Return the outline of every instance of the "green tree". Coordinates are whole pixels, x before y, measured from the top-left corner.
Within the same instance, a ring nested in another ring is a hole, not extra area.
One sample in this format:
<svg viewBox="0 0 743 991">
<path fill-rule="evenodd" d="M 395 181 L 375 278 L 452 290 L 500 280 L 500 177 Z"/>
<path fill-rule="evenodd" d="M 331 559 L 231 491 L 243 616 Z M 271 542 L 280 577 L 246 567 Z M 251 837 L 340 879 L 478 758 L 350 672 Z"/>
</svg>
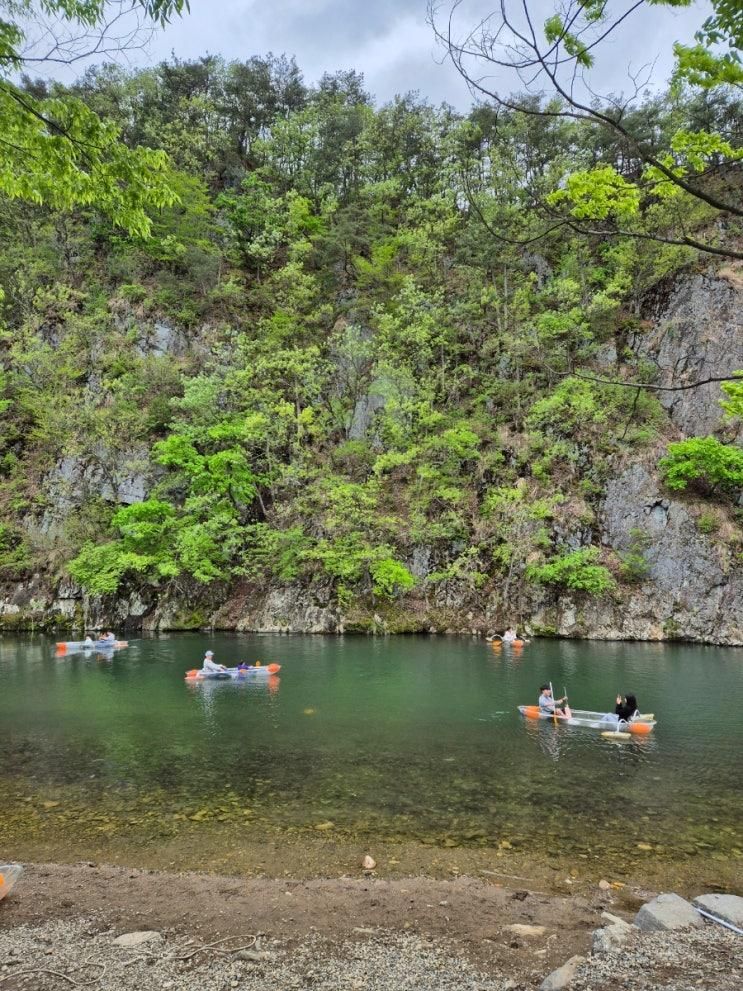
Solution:
<svg viewBox="0 0 743 991">
<path fill-rule="evenodd" d="M 743 257 L 738 245 L 743 211 L 736 191 L 743 151 L 718 131 L 702 129 L 680 120 L 671 133 L 652 134 L 636 108 L 644 84 L 636 79 L 628 97 L 600 96 L 590 76 L 614 33 L 632 17 L 640 16 L 645 3 L 626 4 L 601 0 L 567 0 L 542 22 L 537 3 L 507 0 L 473 27 L 459 24 L 461 4 L 455 4 L 445 27 L 439 25 L 437 4 L 429 4 L 430 19 L 449 57 L 472 89 L 512 113 L 565 119 L 611 140 L 613 153 L 603 161 L 591 160 L 583 169 L 568 161 L 556 189 L 534 205 L 543 212 L 542 236 L 559 229 L 604 235 L 652 239 L 736 258 Z M 743 80 L 740 53 L 743 25 L 740 4 L 733 0 L 712 0 L 713 12 L 698 33 L 696 48 L 676 46 L 678 82 L 707 91 L 730 85 L 739 86 Z M 496 90 L 488 81 L 506 73 L 521 81 L 528 78 L 530 92 L 509 96 L 507 83 Z M 693 0 L 655 0 L 655 6 L 688 7 Z M 726 233 L 707 233 L 718 217 L 725 221 Z M 547 101 L 531 95 L 547 89 L 551 95 Z M 530 238 L 516 237 L 523 244 Z"/>
<path fill-rule="evenodd" d="M 6 6 L 11 19 L 0 20 L 0 194 L 61 209 L 90 205 L 109 216 L 117 226 L 146 237 L 150 230 L 149 210 L 174 203 L 176 196 L 169 184 L 169 165 L 163 152 L 142 148 L 129 148 L 120 141 L 121 131 L 113 122 L 102 120 L 82 102 L 67 95 L 38 98 L 12 81 L 14 75 L 32 58 L 25 49 L 24 21 L 48 15 L 71 27 L 70 35 L 58 38 L 53 47 L 56 56 L 72 61 L 81 56 L 79 45 L 90 39 L 96 30 L 105 31 L 106 0 L 24 0 Z M 139 5 L 148 17 L 163 23 L 187 7 L 186 0 L 140 0 Z"/>
<path fill-rule="evenodd" d="M 598 548 L 590 547 L 562 554 L 541 565 L 531 565 L 527 572 L 529 579 L 538 584 L 548 584 L 571 590 L 585 592 L 594 596 L 601 596 L 611 591 L 616 585 L 607 567 L 596 563 L 599 556 Z"/>
</svg>

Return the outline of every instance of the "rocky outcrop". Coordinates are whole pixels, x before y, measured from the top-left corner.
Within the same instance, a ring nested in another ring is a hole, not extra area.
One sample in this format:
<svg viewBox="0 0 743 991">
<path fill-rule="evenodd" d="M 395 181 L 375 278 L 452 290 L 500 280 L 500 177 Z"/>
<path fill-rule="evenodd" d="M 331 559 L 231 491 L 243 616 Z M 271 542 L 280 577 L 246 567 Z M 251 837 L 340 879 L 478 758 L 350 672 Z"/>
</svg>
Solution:
<svg viewBox="0 0 743 991">
<path fill-rule="evenodd" d="M 642 906 L 635 919 L 635 924 L 640 930 L 648 932 L 657 931 L 667 931 L 699 927 L 704 925 L 702 918 L 694 909 L 692 905 L 675 893 L 663 893 Z"/>
<path fill-rule="evenodd" d="M 685 273 L 676 279 L 670 291 L 660 294 L 645 314 L 652 323 L 652 330 L 635 336 L 632 346 L 638 356 L 657 367 L 657 385 L 684 385 L 709 378 L 727 375 L 743 367 L 743 264 L 734 263 L 715 272 L 696 274 Z M 723 422 L 719 383 L 710 383 L 699 388 L 672 392 L 659 392 L 658 397 L 679 430 L 688 435 L 706 436 L 718 430 Z"/>
<path fill-rule="evenodd" d="M 699 524 L 692 512 L 692 504 L 670 498 L 661 489 L 657 476 L 641 463 L 627 467 L 608 483 L 603 505 L 602 542 L 621 557 L 641 541 L 647 569 L 644 579 L 636 584 L 623 584 L 616 595 L 601 599 L 565 596 L 536 610 L 534 620 L 538 628 L 548 629 L 562 636 L 584 636 L 601 639 L 684 640 L 735 645 L 743 644 L 743 571 L 737 562 L 735 549 L 719 538 L 714 540 L 700 532 Z"/>
<path fill-rule="evenodd" d="M 237 589 L 212 617 L 213 626 L 242 631 L 325 633 L 344 632 L 342 611 L 328 593 L 300 586 L 292 586 L 260 590 L 253 585 L 246 585 Z"/>
</svg>

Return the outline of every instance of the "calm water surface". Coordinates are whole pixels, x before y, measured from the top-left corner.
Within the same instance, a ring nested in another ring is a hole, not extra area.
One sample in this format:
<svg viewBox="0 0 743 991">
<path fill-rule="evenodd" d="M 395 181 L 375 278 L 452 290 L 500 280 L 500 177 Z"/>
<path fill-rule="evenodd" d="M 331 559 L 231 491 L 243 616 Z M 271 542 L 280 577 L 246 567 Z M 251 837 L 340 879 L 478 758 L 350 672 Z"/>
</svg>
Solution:
<svg viewBox="0 0 743 991">
<path fill-rule="evenodd" d="M 68 836 L 71 856 L 125 842 L 152 848 L 186 837 L 228 836 L 233 846 L 246 836 L 333 838 L 507 851 L 528 850 L 541 857 L 598 858 L 618 863 L 645 855 L 679 862 L 702 859 L 743 866 L 743 649 L 537 640 L 520 651 L 491 649 L 484 641 L 440 637 L 354 638 L 178 635 L 138 640 L 111 658 L 100 655 L 54 658 L 53 642 L 39 638 L 0 640 L 0 826 L 7 842 L 23 836 L 24 850 Z M 515 706 L 536 701 L 540 682 L 551 679 L 559 695 L 566 686 L 575 708 L 610 709 L 617 691 L 636 693 L 643 711 L 654 711 L 658 722 L 654 736 L 616 745 L 593 731 L 522 721 Z M 227 664 L 242 659 L 281 663 L 281 676 L 266 683 L 184 683 L 184 671 L 198 665 L 207 645 Z"/>
</svg>

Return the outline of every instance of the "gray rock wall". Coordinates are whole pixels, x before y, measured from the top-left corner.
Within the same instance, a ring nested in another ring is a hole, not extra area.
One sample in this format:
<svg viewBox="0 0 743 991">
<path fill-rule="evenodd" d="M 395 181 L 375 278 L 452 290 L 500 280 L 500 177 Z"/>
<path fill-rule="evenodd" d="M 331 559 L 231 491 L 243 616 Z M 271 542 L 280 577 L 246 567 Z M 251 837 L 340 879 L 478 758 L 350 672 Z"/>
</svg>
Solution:
<svg viewBox="0 0 743 991">
<path fill-rule="evenodd" d="M 583 636 L 599 639 L 686 640 L 733 645 L 743 644 L 743 570 L 737 562 L 736 550 L 717 537 L 712 539 L 701 532 L 691 503 L 670 498 L 661 489 L 657 475 L 645 464 L 630 465 L 608 483 L 602 510 L 602 541 L 620 556 L 628 552 L 640 533 L 650 538 L 643 554 L 648 567 L 645 579 L 637 584 L 622 584 L 616 595 L 599 600 L 581 596 L 563 596 L 536 609 L 533 622 L 565 636 Z"/>
<path fill-rule="evenodd" d="M 669 294 L 657 299 L 646 314 L 653 324 L 652 330 L 635 336 L 632 345 L 636 353 L 657 367 L 659 385 L 682 385 L 712 377 L 726 375 L 743 367 L 743 266 L 731 266 L 714 273 L 681 275 L 677 278 Z M 723 416 L 719 402 L 721 394 L 719 383 L 711 383 L 696 389 L 674 392 L 660 392 L 658 396 L 676 426 L 686 435 L 707 436 L 720 428 Z"/>
</svg>

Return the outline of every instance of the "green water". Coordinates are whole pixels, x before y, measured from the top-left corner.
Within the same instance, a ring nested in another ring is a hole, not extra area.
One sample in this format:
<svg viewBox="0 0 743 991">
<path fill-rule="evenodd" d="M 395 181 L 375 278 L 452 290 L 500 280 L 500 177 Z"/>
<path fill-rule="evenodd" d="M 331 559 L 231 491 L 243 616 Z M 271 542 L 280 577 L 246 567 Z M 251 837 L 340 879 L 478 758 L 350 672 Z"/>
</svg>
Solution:
<svg viewBox="0 0 743 991">
<path fill-rule="evenodd" d="M 520 652 L 492 650 L 484 641 L 439 637 L 362 638 L 180 635 L 136 640 L 112 658 L 99 655 L 56 658 L 50 640 L 3 638 L 0 642 L 0 826 L 7 846 L 17 840 L 27 857 L 54 841 L 56 855 L 84 856 L 85 851 L 150 850 L 184 841 L 238 846 L 268 836 L 279 845 L 302 837 L 420 845 L 435 849 L 473 849 L 626 865 L 653 856 L 678 866 L 701 858 L 725 871 L 743 868 L 743 649 L 537 640 Z M 618 690 L 635 692 L 642 709 L 657 714 L 654 736 L 616 745 L 591 731 L 522 720 L 515 706 L 536 701 L 540 682 L 551 679 L 559 695 L 566 685 L 575 708 L 609 709 Z M 207 645 L 227 664 L 242 659 L 281 663 L 281 675 L 268 683 L 184 682 L 184 670 L 198 665 Z"/>
</svg>

